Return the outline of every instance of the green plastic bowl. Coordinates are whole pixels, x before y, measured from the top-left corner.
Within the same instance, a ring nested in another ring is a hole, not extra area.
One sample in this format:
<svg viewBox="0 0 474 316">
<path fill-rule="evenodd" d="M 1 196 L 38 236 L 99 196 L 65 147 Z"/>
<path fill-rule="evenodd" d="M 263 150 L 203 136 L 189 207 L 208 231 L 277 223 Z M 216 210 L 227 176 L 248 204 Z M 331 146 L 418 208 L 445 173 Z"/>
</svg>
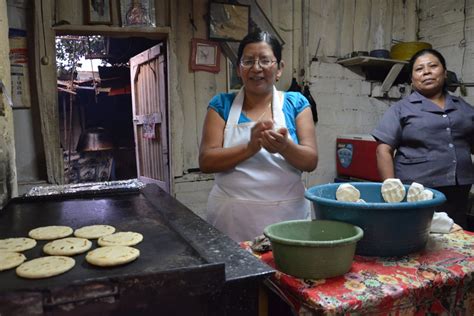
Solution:
<svg viewBox="0 0 474 316">
<path fill-rule="evenodd" d="M 264 233 L 271 241 L 273 254 L 277 269 L 287 274 L 300 278 L 316 279 L 333 277 L 341 275 L 349 271 L 352 263 L 357 243 L 363 236 L 363 232 L 361 228 L 348 223 L 326 220 L 316 220 L 312 221 L 304 220 L 295 220 L 291 221 L 286 221 L 270 225 L 264 229 Z"/>
</svg>

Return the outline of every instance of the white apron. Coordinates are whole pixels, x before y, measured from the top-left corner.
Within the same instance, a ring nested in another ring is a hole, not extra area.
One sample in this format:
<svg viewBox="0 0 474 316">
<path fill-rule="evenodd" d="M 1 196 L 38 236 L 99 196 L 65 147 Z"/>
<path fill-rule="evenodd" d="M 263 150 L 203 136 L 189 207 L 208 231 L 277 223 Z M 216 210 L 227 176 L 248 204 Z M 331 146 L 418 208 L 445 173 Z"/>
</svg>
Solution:
<svg viewBox="0 0 474 316">
<path fill-rule="evenodd" d="M 295 219 L 309 219 L 311 207 L 309 201 L 303 197 L 305 190 L 301 177 L 301 171 L 293 167 L 279 154 L 271 154 L 263 148 L 258 153 L 228 171 L 217 173 L 215 177 L 215 182 L 208 198 L 207 221 L 237 242 L 251 240 L 255 237 L 262 234 L 265 227 L 276 222 Z M 248 143 L 254 122 L 237 124 L 242 110 L 244 95 L 242 88 L 233 101 L 224 132 L 224 148 Z M 286 126 L 283 110 L 283 94 L 273 87 L 273 112 L 274 124 L 279 127 Z"/>
</svg>

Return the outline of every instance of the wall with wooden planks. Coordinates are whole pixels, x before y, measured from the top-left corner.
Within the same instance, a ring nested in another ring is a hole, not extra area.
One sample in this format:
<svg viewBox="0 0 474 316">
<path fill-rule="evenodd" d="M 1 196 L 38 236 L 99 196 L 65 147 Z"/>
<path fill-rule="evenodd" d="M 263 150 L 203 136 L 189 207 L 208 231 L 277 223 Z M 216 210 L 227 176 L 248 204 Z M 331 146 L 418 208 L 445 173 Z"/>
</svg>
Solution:
<svg viewBox="0 0 474 316">
<path fill-rule="evenodd" d="M 331 1 L 317 0 L 259 0 L 258 3 L 275 28 L 285 41 L 283 56 L 285 63 L 284 74 L 278 84 L 278 89 L 285 90 L 289 87 L 292 77 L 296 77 L 300 83 L 308 83 L 319 107 L 320 123 L 317 124 L 317 134 L 320 157 L 318 170 L 303 176 L 307 186 L 332 181 L 336 175 L 335 164 L 335 140 L 337 135 L 348 133 L 369 133 L 391 102 L 370 97 L 372 88 L 371 84 L 361 75 L 334 63 L 336 59 L 347 55 L 354 51 L 369 51 L 373 49 L 390 49 L 392 41 L 411 41 L 416 39 L 417 26 L 416 1 L 390 0 L 335 0 Z M 185 112 L 186 128 L 182 133 L 183 143 L 179 137 L 172 141 L 183 149 L 183 165 L 175 166 L 175 196 L 201 216 L 205 213 L 207 196 L 212 184 L 212 176 L 203 175 L 198 172 L 187 172 L 196 167 L 202 122 L 208 100 L 217 92 L 225 91 L 225 86 L 218 86 L 219 80 L 225 80 L 220 73 L 216 76 L 194 73 L 194 83 L 185 88 L 186 98 L 193 99 L 193 91 L 195 103 L 183 102 L 183 116 Z M 196 9 L 198 1 L 193 1 L 195 20 L 201 18 Z M 204 36 L 199 26 L 192 36 Z M 188 120 L 193 120 L 193 116 L 197 120 L 188 125 Z M 199 22 L 205 25 L 205 18 Z M 184 17 L 177 21 L 184 22 Z M 185 10 L 182 15 L 188 14 Z"/>
<path fill-rule="evenodd" d="M 392 40 L 416 40 L 417 27 L 416 0 L 258 0 L 257 2 L 285 42 L 283 53 L 285 64 L 284 74 L 278 84 L 278 89 L 285 90 L 289 87 L 292 77 L 296 77 L 299 82 L 313 83 L 322 64 L 327 64 L 327 75 L 337 78 L 341 66 L 333 64 L 336 58 L 344 56 L 353 51 L 366 51 L 377 48 L 390 48 Z M 208 1 L 198 0 L 157 0 L 158 24 L 171 28 L 168 35 L 169 51 L 169 91 L 173 187 L 172 191 L 175 196 L 184 201 L 192 201 L 192 209 L 200 213 L 204 212 L 212 177 L 196 172 L 199 146 L 203 122 L 208 101 L 216 93 L 226 91 L 226 60 L 221 58 L 221 71 L 217 74 L 202 72 L 191 72 L 188 67 L 190 52 L 190 42 L 192 38 L 207 38 L 207 19 Z M 49 37 L 52 33 L 50 22 L 68 21 L 72 26 L 83 24 L 82 0 L 45 0 L 42 8 L 52 8 L 46 15 L 46 36 L 48 43 L 52 43 Z M 328 105 L 335 118 L 339 116 L 337 111 L 348 113 L 345 107 L 354 96 L 346 95 L 344 103 L 340 103 L 340 91 L 345 90 L 344 84 L 352 84 L 337 81 L 338 92 L 329 93 L 323 97 L 329 99 Z M 119 0 L 113 0 L 113 24 L 119 26 Z M 321 159 L 329 161 L 335 156 L 332 149 L 320 150 Z M 55 100 L 49 96 L 55 84 L 51 79 L 50 88 L 46 88 L 47 82 L 43 81 L 41 88 L 49 100 Z M 55 49 L 53 47 L 44 48 L 41 32 L 37 32 L 36 46 L 41 51 Z M 319 177 L 316 172 L 306 176 L 308 184 L 317 182 Z M 347 122 L 335 120 L 332 133 L 337 133 L 337 124 L 343 126 Z M 52 128 L 43 124 L 43 133 L 49 134 L 53 133 Z M 320 144 L 330 144 L 331 140 L 319 137 Z M 55 146 L 57 142 L 54 138 L 44 146 Z M 312 88 L 313 97 L 320 95 L 320 91 Z M 55 115 L 52 109 L 47 114 L 51 119 Z M 41 12 L 36 5 L 35 13 L 37 17 Z M 56 177 L 51 177 L 51 169 L 49 181 L 58 181 Z M 324 123 L 325 115 L 322 111 L 320 118 Z M 335 175 L 329 171 L 325 179 Z M 324 79 L 318 78 L 318 84 L 323 84 Z M 359 99 L 354 105 L 366 102 Z M 37 22 L 36 29 L 41 30 L 41 25 Z M 40 66 L 36 70 L 40 72 L 45 70 Z M 365 84 L 360 83 L 362 89 L 367 89 Z M 53 170 L 55 175 L 60 175 L 60 171 Z M 88 32 L 95 28 L 87 26 Z M 40 52 L 34 58 L 39 60 Z M 53 159 L 51 155 L 47 156 L 47 160 Z M 191 190 L 193 198 L 189 199 Z M 313 58 L 319 59 L 312 63 Z M 332 70 L 331 66 L 339 67 Z M 376 107 L 380 107 L 378 100 Z M 39 83 L 42 77 L 38 76 Z M 382 112 L 379 108 L 376 113 Z"/>
<path fill-rule="evenodd" d="M 392 40 L 405 41 L 413 40 L 417 32 L 415 1 L 367 0 L 336 0 L 332 1 L 316 0 L 287 0 L 283 1 L 269 0 L 261 0 L 257 2 L 284 40 L 283 59 L 285 63 L 285 71 L 278 85 L 278 89 L 287 90 L 294 75 L 299 82 L 307 81 L 312 58 L 316 56 L 320 59 L 332 61 L 336 58 L 344 56 L 354 51 L 369 51 L 373 49 L 390 49 Z M 183 72 L 181 84 L 186 92 L 183 96 L 183 110 L 187 136 L 183 135 L 183 142 L 177 143 L 182 145 L 184 157 L 183 164 L 177 163 L 174 167 L 175 175 L 183 174 L 197 167 L 197 150 L 207 103 L 214 94 L 225 90 L 225 61 L 221 61 L 221 72 L 217 75 L 199 72 L 186 77 Z M 178 60 L 186 60 L 189 49 L 189 37 L 183 36 L 188 32 L 191 37 L 206 38 L 207 27 L 205 18 L 207 9 L 207 1 L 192 1 L 190 10 L 183 9 L 189 1 L 182 0 L 177 18 L 177 33 L 182 35 L 177 39 Z M 197 29 L 192 28 L 187 18 L 192 13 Z"/>
<path fill-rule="evenodd" d="M 283 57 L 285 64 L 284 74 L 278 84 L 278 89 L 287 90 L 293 76 L 300 82 L 311 82 L 311 61 L 313 57 L 330 62 L 355 50 L 369 50 L 373 48 L 388 48 L 392 39 L 407 40 L 414 38 L 416 23 L 413 6 L 414 1 L 364 0 L 336 0 L 332 1 L 312 0 L 261 0 L 257 2 L 285 42 Z M 188 66 L 190 54 L 190 42 L 192 38 L 207 38 L 207 19 L 208 1 L 196 0 L 185 0 L 169 1 L 156 1 L 159 14 L 158 25 L 171 27 L 168 35 L 169 51 L 169 91 L 171 139 L 172 189 L 173 194 L 186 200 L 188 182 L 202 182 L 202 186 L 191 185 L 194 189 L 202 187 L 201 210 L 204 206 L 212 176 L 201 174 L 195 171 L 198 166 L 198 150 L 204 117 L 209 99 L 218 92 L 226 91 L 226 59 L 221 59 L 221 71 L 217 74 L 202 72 L 190 72 Z M 51 8 L 52 14 L 46 14 L 47 18 L 56 22 L 67 21 L 73 27 L 83 24 L 82 1 L 50 0 L 42 3 L 42 8 Z M 113 0 L 112 25 L 119 25 L 119 0 Z M 60 172 L 55 164 L 49 163 L 49 181 L 56 181 Z M 45 20 L 46 37 L 51 44 L 51 26 Z M 43 117 L 54 118 L 54 110 L 52 106 L 48 111 L 43 111 Z M 42 34 L 37 31 L 37 46 L 43 50 Z M 56 147 L 58 143 L 53 136 L 45 146 Z M 51 135 L 51 127 L 43 124 L 43 134 Z M 46 92 L 42 96 L 51 99 L 49 89 L 41 88 Z M 43 26 L 37 22 L 35 30 L 41 30 Z M 47 162 L 51 161 L 53 154 L 47 155 Z M 327 154 L 332 157 L 332 153 L 321 152 L 322 157 Z M 40 66 L 37 71 L 44 71 L 47 69 Z M 38 17 L 40 11 L 37 6 L 35 12 Z M 86 30 L 91 31 L 96 28 L 88 26 Z M 333 103 L 336 108 L 341 105 Z M 49 78 L 49 70 L 45 75 Z"/>
</svg>

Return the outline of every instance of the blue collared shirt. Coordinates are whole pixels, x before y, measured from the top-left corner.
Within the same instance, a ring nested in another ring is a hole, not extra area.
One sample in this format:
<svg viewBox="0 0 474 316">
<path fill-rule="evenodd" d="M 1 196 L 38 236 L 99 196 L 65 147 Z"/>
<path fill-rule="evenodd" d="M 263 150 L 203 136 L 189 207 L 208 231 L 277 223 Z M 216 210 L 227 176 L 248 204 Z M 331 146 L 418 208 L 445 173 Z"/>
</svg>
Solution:
<svg viewBox="0 0 474 316">
<path fill-rule="evenodd" d="M 381 120 L 371 134 L 380 142 L 390 145 L 396 152 L 394 159 L 395 176 L 405 183 L 409 184 L 414 181 L 429 187 L 436 187 L 454 185 L 464 185 L 474 183 L 474 168 L 471 158 L 471 148 L 474 144 L 474 108 L 461 98 L 446 94 L 445 106 L 444 110 L 417 92 L 413 92 L 412 94 L 391 106 L 384 114 Z"/>
</svg>

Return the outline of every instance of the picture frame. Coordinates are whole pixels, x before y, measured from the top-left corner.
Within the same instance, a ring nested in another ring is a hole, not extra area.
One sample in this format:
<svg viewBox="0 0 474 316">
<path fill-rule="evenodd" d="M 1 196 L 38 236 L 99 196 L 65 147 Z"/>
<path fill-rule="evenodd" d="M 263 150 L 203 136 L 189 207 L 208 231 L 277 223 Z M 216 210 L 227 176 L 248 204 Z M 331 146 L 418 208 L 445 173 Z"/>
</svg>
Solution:
<svg viewBox="0 0 474 316">
<path fill-rule="evenodd" d="M 248 5 L 223 3 L 217 2 L 209 2 L 209 10 L 208 37 L 210 40 L 223 41 L 240 41 L 249 33 L 250 25 L 250 6 Z"/>
<path fill-rule="evenodd" d="M 155 11 L 155 0 L 120 0 L 120 18 L 122 27 L 154 27 L 156 22 Z"/>
<path fill-rule="evenodd" d="M 265 14 L 263 10 L 260 6 L 257 1 L 251 0 L 239 0 L 239 4 L 246 5 L 250 6 L 250 13 L 249 32 L 260 31 L 266 31 L 276 38 L 282 46 L 285 44 L 284 40 L 273 26 L 269 19 Z M 233 63 L 237 63 L 237 57 L 239 42 L 225 41 L 221 43 L 221 48 L 226 57 L 230 59 Z"/>
<path fill-rule="evenodd" d="M 112 15 L 111 4 L 112 0 L 84 0 L 85 24 L 97 24 L 108 25 L 112 24 Z"/>
<path fill-rule="evenodd" d="M 191 43 L 190 68 L 194 71 L 205 71 L 214 73 L 218 73 L 220 70 L 220 50 L 219 43 L 207 40 L 194 38 Z"/>
<path fill-rule="evenodd" d="M 259 30 L 268 32 L 278 40 L 281 46 L 285 46 L 285 42 L 282 37 L 275 28 L 257 1 L 249 0 L 239 0 L 241 4 L 246 4 L 250 6 L 250 32 Z"/>
</svg>

